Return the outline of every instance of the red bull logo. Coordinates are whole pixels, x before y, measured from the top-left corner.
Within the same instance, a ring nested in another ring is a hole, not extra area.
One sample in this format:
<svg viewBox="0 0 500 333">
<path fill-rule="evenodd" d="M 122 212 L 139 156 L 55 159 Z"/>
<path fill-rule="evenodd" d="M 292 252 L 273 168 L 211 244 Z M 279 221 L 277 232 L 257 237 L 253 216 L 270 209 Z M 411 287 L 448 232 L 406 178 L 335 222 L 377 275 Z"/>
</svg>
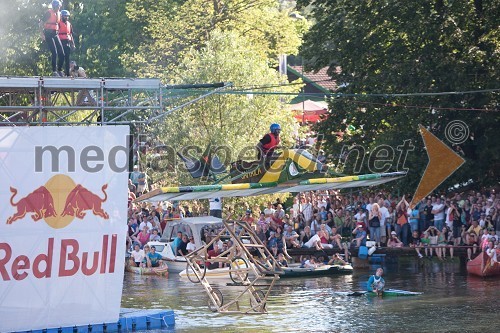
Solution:
<svg viewBox="0 0 500 333">
<path fill-rule="evenodd" d="M 17 212 L 12 216 L 7 219 L 7 224 L 11 224 L 17 220 L 24 218 L 27 213 L 34 213 L 31 216 L 34 221 L 38 221 L 45 217 L 57 216 L 56 212 L 54 208 L 54 202 L 51 194 L 44 185 L 40 187 L 25 197 L 20 199 L 17 203 L 14 202 L 14 198 L 18 193 L 17 189 L 11 187 L 10 190 L 13 193 L 10 200 L 11 205 L 17 208 Z"/>
<path fill-rule="evenodd" d="M 38 188 L 16 202 L 15 198 L 18 193 L 18 189 L 11 187 L 10 189 L 12 193 L 10 200 L 11 205 L 17 209 L 15 213 L 7 219 L 7 224 L 11 224 L 16 221 L 25 218 L 29 213 L 34 222 L 42 219 L 50 226 L 56 229 L 63 228 L 70 224 L 76 218 L 83 219 L 89 210 L 93 214 L 104 219 L 109 219 L 109 214 L 102 208 L 102 204 L 107 201 L 107 183 L 100 188 L 103 194 L 102 198 L 98 195 L 92 192 L 80 184 L 75 184 L 71 178 L 65 175 L 56 175 L 48 180 L 46 184 Z"/>
<path fill-rule="evenodd" d="M 102 235 L 101 251 L 82 251 L 79 243 L 77 239 L 63 239 L 56 243 L 54 238 L 48 238 L 47 245 L 47 250 L 35 256 L 21 255 L 13 257 L 14 252 L 9 243 L 0 243 L 0 281 L 23 280 L 31 275 L 37 279 L 56 277 L 70 277 L 80 273 L 86 276 L 97 274 L 101 274 L 114 273 L 117 254 L 117 234 L 111 235 Z"/>
</svg>

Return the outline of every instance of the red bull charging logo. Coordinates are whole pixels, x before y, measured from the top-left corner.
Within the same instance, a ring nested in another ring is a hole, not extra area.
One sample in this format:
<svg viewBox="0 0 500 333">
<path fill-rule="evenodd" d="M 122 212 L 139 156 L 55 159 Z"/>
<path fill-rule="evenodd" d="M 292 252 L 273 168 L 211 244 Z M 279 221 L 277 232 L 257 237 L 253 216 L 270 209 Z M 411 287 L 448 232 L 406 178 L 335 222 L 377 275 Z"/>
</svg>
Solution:
<svg viewBox="0 0 500 333">
<path fill-rule="evenodd" d="M 76 218 L 83 219 L 89 210 L 93 214 L 104 219 L 109 219 L 109 214 L 103 210 L 102 205 L 107 199 L 107 183 L 101 187 L 102 197 L 92 192 L 80 184 L 76 184 L 69 176 L 60 174 L 52 177 L 48 180 L 46 184 L 39 187 L 24 197 L 17 199 L 18 189 L 10 187 L 11 194 L 10 203 L 17 211 L 7 219 L 6 223 L 11 224 L 19 220 L 24 219 L 28 214 L 36 222 L 42 219 L 51 227 L 57 229 L 63 228 L 67 226 Z"/>
</svg>

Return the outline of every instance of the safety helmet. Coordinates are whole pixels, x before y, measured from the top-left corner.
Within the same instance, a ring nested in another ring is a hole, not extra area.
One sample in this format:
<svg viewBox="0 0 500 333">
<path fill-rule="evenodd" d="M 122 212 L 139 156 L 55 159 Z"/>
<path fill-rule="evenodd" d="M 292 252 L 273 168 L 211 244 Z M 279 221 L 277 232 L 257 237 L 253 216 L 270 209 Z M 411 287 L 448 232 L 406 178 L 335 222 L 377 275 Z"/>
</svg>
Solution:
<svg viewBox="0 0 500 333">
<path fill-rule="evenodd" d="M 277 130 L 281 130 L 281 128 L 279 124 L 275 123 L 273 123 L 272 125 L 271 123 L 270 129 L 271 133 L 275 134 Z"/>
<path fill-rule="evenodd" d="M 62 7 L 62 2 L 58 0 L 53 0 L 51 4 L 51 5 L 53 9 L 57 7 L 58 8 Z"/>
<path fill-rule="evenodd" d="M 70 17 L 70 12 L 67 10 L 62 10 L 61 12 L 61 16 L 64 17 Z"/>
</svg>

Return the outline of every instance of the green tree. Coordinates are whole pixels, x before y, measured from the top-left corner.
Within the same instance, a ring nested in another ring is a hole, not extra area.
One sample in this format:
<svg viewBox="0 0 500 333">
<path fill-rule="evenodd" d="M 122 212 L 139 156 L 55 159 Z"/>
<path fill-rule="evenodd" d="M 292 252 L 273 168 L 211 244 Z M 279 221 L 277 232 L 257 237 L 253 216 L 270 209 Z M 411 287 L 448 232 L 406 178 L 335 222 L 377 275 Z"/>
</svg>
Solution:
<svg viewBox="0 0 500 333">
<path fill-rule="evenodd" d="M 277 95 L 249 95 L 215 94 L 197 103 L 177 111 L 174 117 L 167 117 L 159 124 L 153 124 L 148 130 L 150 134 L 164 144 L 173 146 L 175 151 L 188 146 L 198 146 L 198 157 L 210 142 L 214 148 L 220 147 L 218 153 L 226 164 L 237 159 L 254 159 L 256 154 L 255 146 L 262 135 L 268 132 L 270 123 L 279 122 L 283 128 L 283 133 L 291 134 L 293 126 L 293 116 L 285 107 L 284 100 Z M 228 81 L 239 87 L 272 84 L 279 85 L 283 80 L 276 71 L 268 66 L 266 59 L 260 58 L 246 39 L 241 37 L 235 32 L 226 33 L 216 30 L 210 35 L 205 47 L 198 50 L 193 48 L 187 55 L 180 66 L 180 71 L 185 73 L 181 81 L 185 83 L 212 82 Z M 178 181 L 192 184 L 193 180 L 186 174 L 181 174 L 178 179 L 171 179 L 172 184 Z M 169 178 L 156 176 L 153 178 L 166 180 Z M 292 143 L 285 140 L 284 145 Z M 287 87 L 288 92 L 293 91 Z"/>
<path fill-rule="evenodd" d="M 124 76 L 128 74 L 121 62 L 121 55 L 134 52 L 136 46 L 142 39 L 141 33 L 143 25 L 141 21 L 132 22 L 126 14 L 126 7 L 127 1 L 117 0 L 98 1 L 83 0 L 79 1 L 64 1 L 63 8 L 71 12 L 71 21 L 73 25 L 77 48 L 71 58 L 78 61 L 86 70 L 89 76 Z M 0 30 L 0 73 L 4 75 L 34 76 L 51 74 L 48 47 L 42 42 L 38 24 L 51 1 L 45 0 L 28 1 L 24 0 L 16 0 L 0 4 L 0 18 L 2 23 Z"/>
<path fill-rule="evenodd" d="M 181 74 L 178 66 L 186 55 L 192 48 L 199 49 L 205 45 L 212 31 L 216 29 L 223 31 L 233 31 L 245 38 L 254 46 L 253 51 L 262 57 L 268 59 L 270 65 L 276 64 L 279 54 L 295 54 L 301 42 L 301 35 L 306 28 L 306 23 L 301 20 L 294 20 L 288 16 L 289 11 L 280 10 L 279 2 L 275 0 L 230 0 L 226 1 L 218 0 L 209 1 L 203 0 L 190 0 L 182 1 L 176 0 L 164 1 L 151 6 L 150 1 L 130 0 L 128 7 L 128 15 L 135 22 L 146 22 L 144 29 L 145 38 L 138 46 L 136 51 L 132 56 L 124 55 L 124 59 L 139 76 L 150 75 L 164 78 L 169 81 Z"/>
<path fill-rule="evenodd" d="M 448 1 L 444 0 L 410 1 L 353 1 L 301 0 L 298 5 L 311 7 L 316 22 L 306 34 L 301 52 L 310 68 L 329 66 L 329 73 L 341 85 L 339 89 L 340 97 L 330 99 L 332 115 L 320 128 L 326 139 L 330 152 L 338 155 L 344 145 L 360 144 L 369 150 L 382 144 L 401 145 L 405 139 L 411 140 L 416 149 L 407 156 L 406 165 L 409 169 L 409 175 L 396 185 L 410 191 L 414 191 L 427 163 L 423 143 L 418 132 L 418 123 L 426 126 L 440 138 L 446 139 L 445 129 L 452 120 L 460 120 L 467 124 L 470 134 L 466 141 L 453 146 L 468 162 L 440 187 L 442 188 L 471 179 L 479 185 L 491 185 L 498 180 L 499 150 L 497 141 L 499 128 L 498 97 L 500 37 L 499 1 Z M 463 92 L 478 90 L 484 92 L 428 95 L 418 93 Z M 366 162 L 362 171 L 370 171 Z M 391 94 L 410 94 L 407 96 L 395 96 Z M 396 169 L 396 163 L 392 163 L 392 170 Z M 347 163 L 347 173 L 352 164 Z"/>
<path fill-rule="evenodd" d="M 117 77 L 130 76 L 132 73 L 126 69 L 122 62 L 123 54 L 130 54 L 134 52 L 137 44 L 143 40 L 142 32 L 145 23 L 141 21 L 133 21 L 127 17 L 127 5 L 128 1 L 116 0 L 97 1 L 93 0 L 82 0 L 77 2 L 73 0 L 72 13 L 72 21 L 75 29 L 77 42 L 77 49 L 72 57 L 82 65 L 90 76 L 97 77 L 101 76 L 110 77 Z"/>
<path fill-rule="evenodd" d="M 43 0 L 30 1 L 22 0 L 14 0 L 16 1 L 2 2 L 0 5 L 0 19 L 1 23 L 0 28 L 0 74 L 5 75 L 16 75 L 23 76 L 40 75 L 45 72 L 50 73 L 49 66 L 46 56 L 47 50 L 40 37 L 39 26 L 38 24 L 43 14 L 47 9 Z"/>
</svg>

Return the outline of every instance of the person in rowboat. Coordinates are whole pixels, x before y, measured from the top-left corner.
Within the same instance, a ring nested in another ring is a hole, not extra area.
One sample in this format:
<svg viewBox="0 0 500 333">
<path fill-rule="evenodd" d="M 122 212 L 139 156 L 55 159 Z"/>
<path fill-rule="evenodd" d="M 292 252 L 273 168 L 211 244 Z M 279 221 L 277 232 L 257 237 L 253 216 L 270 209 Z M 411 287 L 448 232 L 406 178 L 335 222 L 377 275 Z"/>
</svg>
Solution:
<svg viewBox="0 0 500 333">
<path fill-rule="evenodd" d="M 343 259 L 342 258 L 339 253 L 335 253 L 328 262 L 327 264 L 330 265 L 336 265 L 343 266 L 348 264 L 348 262 L 347 262 Z"/>
<path fill-rule="evenodd" d="M 370 277 L 367 283 L 367 290 L 370 292 L 374 292 L 380 295 L 382 294 L 385 286 L 385 281 L 382 276 L 383 274 L 383 270 L 382 268 L 378 268 L 375 274 L 375 275 L 370 276 Z"/>
</svg>

